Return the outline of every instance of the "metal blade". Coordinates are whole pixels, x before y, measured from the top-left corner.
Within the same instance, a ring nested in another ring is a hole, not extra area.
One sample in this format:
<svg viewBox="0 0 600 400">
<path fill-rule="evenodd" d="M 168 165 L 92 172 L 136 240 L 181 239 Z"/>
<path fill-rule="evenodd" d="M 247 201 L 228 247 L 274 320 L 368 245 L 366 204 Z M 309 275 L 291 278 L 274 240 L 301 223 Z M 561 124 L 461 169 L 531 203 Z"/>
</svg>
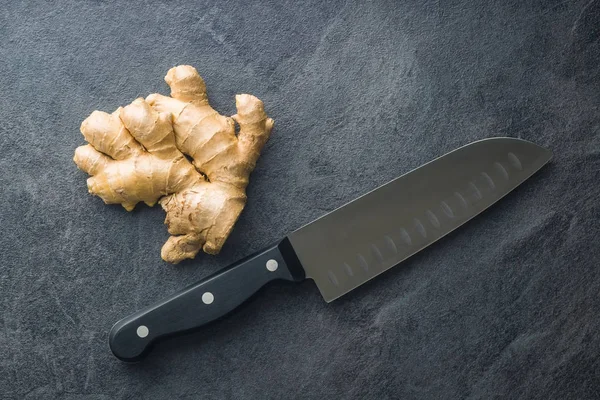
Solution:
<svg viewBox="0 0 600 400">
<path fill-rule="evenodd" d="M 492 138 L 474 142 L 444 155 L 372 191 L 293 232 L 288 237 L 309 278 L 314 279 L 325 301 L 330 302 L 364 283 L 428 246 L 460 226 L 493 204 L 531 176 L 553 157 L 550 151 L 527 141 L 510 138 Z"/>
</svg>

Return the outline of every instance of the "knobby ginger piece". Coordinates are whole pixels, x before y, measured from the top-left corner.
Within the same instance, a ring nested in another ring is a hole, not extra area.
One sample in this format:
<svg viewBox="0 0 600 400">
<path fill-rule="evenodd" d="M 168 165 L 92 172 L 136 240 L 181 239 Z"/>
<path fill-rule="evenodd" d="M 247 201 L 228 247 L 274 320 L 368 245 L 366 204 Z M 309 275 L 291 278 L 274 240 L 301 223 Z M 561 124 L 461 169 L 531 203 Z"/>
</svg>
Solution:
<svg viewBox="0 0 600 400">
<path fill-rule="evenodd" d="M 270 134 L 274 122 L 265 113 L 262 101 L 251 95 L 243 94 L 236 96 L 237 114 L 230 117 L 221 115 L 210 106 L 207 97 L 205 83 L 193 67 L 184 65 L 170 69 L 165 78 L 171 89 L 171 97 L 156 94 L 134 100 L 131 104 L 110 114 L 96 110 L 81 124 L 81 131 L 89 145 L 76 148 L 74 160 L 78 167 L 90 175 L 87 184 L 90 193 L 99 196 L 107 204 L 120 204 L 130 212 L 139 201 L 152 206 L 158 201 L 167 214 L 165 222 L 171 235 L 162 248 L 161 255 L 166 262 L 177 263 L 188 258 L 194 258 L 200 249 L 209 254 L 218 254 L 247 201 L 245 190 L 260 153 Z M 239 134 L 235 134 L 235 123 L 239 124 Z M 184 154 L 194 161 L 188 161 Z"/>
</svg>

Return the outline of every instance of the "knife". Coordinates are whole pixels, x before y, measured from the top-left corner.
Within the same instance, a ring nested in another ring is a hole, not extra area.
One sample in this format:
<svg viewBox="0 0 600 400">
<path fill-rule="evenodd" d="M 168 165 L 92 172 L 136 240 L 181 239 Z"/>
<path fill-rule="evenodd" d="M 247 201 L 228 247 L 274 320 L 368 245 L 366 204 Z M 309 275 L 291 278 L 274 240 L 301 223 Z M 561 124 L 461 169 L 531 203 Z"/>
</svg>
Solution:
<svg viewBox="0 0 600 400">
<path fill-rule="evenodd" d="M 176 294 L 117 322 L 110 331 L 109 342 L 113 354 L 121 360 L 130 362 L 140 360 L 158 340 L 193 330 L 224 316 L 239 306 L 267 283 L 274 280 L 301 281 L 312 278 L 326 302 L 330 302 L 375 277 L 440 239 L 489 207 L 530 177 L 552 158 L 552 152 L 525 140 L 510 138 L 491 138 L 474 142 L 446 154 L 385 184 L 291 233 L 280 241 L 188 287 Z"/>
</svg>

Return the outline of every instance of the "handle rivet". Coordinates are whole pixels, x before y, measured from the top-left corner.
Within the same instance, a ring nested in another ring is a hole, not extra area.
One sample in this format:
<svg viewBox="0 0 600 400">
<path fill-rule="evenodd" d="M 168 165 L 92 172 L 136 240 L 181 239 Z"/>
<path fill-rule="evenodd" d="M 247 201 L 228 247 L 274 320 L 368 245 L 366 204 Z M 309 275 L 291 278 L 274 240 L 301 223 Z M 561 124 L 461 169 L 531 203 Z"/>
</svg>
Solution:
<svg viewBox="0 0 600 400">
<path fill-rule="evenodd" d="M 202 299 L 203 303 L 208 304 L 206 305 L 213 303 L 214 299 L 214 295 L 210 292 L 206 292 L 202 295 Z"/>
<path fill-rule="evenodd" d="M 140 325 L 137 329 L 136 331 L 137 335 L 141 338 L 143 338 L 147 337 L 149 333 L 149 329 L 144 325 Z"/>
<path fill-rule="evenodd" d="M 272 272 L 276 271 L 278 267 L 278 263 L 276 260 L 272 259 L 271 259 L 266 262 L 266 268 L 271 272 Z"/>
</svg>

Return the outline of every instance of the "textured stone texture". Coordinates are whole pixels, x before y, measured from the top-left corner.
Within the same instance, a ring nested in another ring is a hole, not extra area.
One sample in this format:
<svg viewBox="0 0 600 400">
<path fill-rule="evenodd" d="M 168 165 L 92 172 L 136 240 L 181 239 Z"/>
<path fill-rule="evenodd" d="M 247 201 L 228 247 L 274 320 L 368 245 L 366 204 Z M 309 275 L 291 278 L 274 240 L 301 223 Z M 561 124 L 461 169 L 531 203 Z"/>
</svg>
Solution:
<svg viewBox="0 0 600 400">
<path fill-rule="evenodd" d="M 600 1 L 405 1 L 339 2 L 266 0 L 262 2 L 192 2 L 173 4 L 154 2 L 5 2 L 0 13 L 0 258 L 0 397 L 10 399 L 75 399 L 176 398 L 235 399 L 328 398 L 378 399 L 483 398 L 591 399 L 600 397 L 600 252 L 599 248 L 600 120 Z M 112 356 L 107 345 L 107 333 L 114 321 L 280 238 L 287 232 L 422 163 L 473 140 L 491 136 L 522 137 L 554 150 L 554 162 L 492 209 L 456 233 L 355 292 L 327 306 L 313 284 L 273 284 L 234 315 L 195 334 L 161 345 L 142 363 L 127 366 Z M 160 248 L 167 237 L 160 208 L 140 207 L 130 214 L 86 194 L 85 177 L 71 161 L 75 147 L 83 143 L 78 124 L 94 109 L 111 110 L 152 91 L 168 92 L 162 78 L 170 67 L 183 62 L 196 66 L 206 80 L 213 105 L 224 114 L 234 112 L 234 94 L 247 91 L 263 99 L 277 126 L 251 179 L 248 206 L 221 254 L 174 267 L 160 262 Z"/>
</svg>

